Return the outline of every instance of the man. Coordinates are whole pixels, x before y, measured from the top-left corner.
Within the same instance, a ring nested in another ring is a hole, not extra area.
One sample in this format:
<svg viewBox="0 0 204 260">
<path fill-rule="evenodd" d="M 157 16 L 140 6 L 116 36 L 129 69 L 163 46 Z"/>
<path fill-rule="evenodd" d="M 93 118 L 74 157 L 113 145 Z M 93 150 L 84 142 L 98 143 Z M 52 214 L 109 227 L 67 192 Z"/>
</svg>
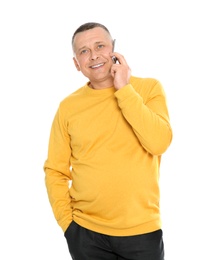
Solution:
<svg viewBox="0 0 204 260">
<path fill-rule="evenodd" d="M 161 156 L 168 148 L 172 139 L 172 134 L 164 90 L 158 80 L 150 78 L 140 78 L 131 75 L 131 71 L 124 57 L 120 53 L 112 52 L 113 40 L 108 30 L 104 25 L 97 23 L 87 23 L 80 26 L 75 32 L 72 39 L 72 44 L 74 56 L 73 60 L 77 70 L 82 72 L 89 80 L 86 84 L 67 97 L 61 102 L 54 118 L 51 130 L 48 153 L 48 157 L 44 164 L 45 178 L 48 195 L 56 220 L 61 227 L 67 240 L 69 251 L 74 260 L 112 260 L 116 259 L 121 260 L 129 259 L 136 260 L 164 260 L 164 251 L 160 213 L 159 171 Z M 112 58 L 117 58 L 116 64 Z"/>
</svg>

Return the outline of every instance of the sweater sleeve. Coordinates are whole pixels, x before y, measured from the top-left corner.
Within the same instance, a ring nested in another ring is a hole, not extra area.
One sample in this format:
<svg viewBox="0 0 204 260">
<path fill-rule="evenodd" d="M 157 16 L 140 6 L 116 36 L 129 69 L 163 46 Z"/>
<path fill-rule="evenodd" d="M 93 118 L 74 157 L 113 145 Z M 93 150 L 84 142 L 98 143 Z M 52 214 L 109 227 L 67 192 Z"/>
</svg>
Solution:
<svg viewBox="0 0 204 260">
<path fill-rule="evenodd" d="M 70 147 L 70 139 L 68 134 L 66 130 L 66 125 L 65 121 L 62 116 L 59 109 L 56 114 L 52 124 L 49 142 L 48 157 L 44 164 L 45 182 L 50 203 L 55 217 L 58 223 L 61 227 L 64 232 L 71 222 L 72 218 L 71 199 L 69 193 L 69 181 L 71 180 L 70 171 L 70 156 L 71 152 Z"/>
<path fill-rule="evenodd" d="M 144 149 L 153 155 L 160 155 L 166 151 L 171 142 L 172 138 L 172 130 L 170 125 L 168 111 L 167 107 L 165 94 L 161 85 L 157 80 L 153 87 L 145 89 L 145 94 L 143 90 L 142 94 L 136 91 L 134 87 L 130 83 L 114 93 L 118 101 L 118 105 L 120 108 L 124 117 L 132 127 L 133 131 L 140 142 Z"/>
</svg>

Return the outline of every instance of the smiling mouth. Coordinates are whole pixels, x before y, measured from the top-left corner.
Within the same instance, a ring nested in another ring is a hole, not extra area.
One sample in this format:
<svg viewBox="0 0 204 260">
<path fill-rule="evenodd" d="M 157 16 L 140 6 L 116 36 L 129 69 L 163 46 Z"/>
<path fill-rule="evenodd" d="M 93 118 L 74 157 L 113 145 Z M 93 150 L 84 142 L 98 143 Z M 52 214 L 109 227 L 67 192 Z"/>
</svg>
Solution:
<svg viewBox="0 0 204 260">
<path fill-rule="evenodd" d="M 104 65 L 104 63 L 99 63 L 101 64 L 97 64 L 89 67 L 93 69 L 98 68 Z"/>
</svg>

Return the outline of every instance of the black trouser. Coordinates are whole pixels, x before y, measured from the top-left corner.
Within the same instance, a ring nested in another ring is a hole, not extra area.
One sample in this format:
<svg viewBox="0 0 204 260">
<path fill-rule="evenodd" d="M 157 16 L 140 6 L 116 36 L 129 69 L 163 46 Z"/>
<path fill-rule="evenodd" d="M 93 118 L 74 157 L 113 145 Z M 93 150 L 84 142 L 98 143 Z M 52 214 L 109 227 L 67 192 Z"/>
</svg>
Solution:
<svg viewBox="0 0 204 260">
<path fill-rule="evenodd" d="M 67 241 L 70 254 L 73 260 L 164 260 L 164 248 L 163 243 L 162 230 L 158 230 L 150 233 L 140 235 L 128 236 L 113 236 L 105 235 L 95 232 L 89 230 L 80 226 L 73 221 L 65 232 L 65 236 Z"/>
</svg>

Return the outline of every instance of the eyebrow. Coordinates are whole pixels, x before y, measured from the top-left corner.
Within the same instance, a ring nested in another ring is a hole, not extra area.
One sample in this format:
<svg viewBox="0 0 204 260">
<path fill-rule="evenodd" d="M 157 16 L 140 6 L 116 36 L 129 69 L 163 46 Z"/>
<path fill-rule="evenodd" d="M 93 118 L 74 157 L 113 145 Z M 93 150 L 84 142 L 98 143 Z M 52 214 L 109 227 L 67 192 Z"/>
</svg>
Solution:
<svg viewBox="0 0 204 260">
<path fill-rule="evenodd" d="M 104 45 L 104 42 L 100 41 L 98 41 L 93 44 L 95 45 L 102 44 L 103 43 Z M 80 48 L 77 50 L 80 51 L 83 49 L 87 48 L 87 46 L 84 46 Z"/>
</svg>

